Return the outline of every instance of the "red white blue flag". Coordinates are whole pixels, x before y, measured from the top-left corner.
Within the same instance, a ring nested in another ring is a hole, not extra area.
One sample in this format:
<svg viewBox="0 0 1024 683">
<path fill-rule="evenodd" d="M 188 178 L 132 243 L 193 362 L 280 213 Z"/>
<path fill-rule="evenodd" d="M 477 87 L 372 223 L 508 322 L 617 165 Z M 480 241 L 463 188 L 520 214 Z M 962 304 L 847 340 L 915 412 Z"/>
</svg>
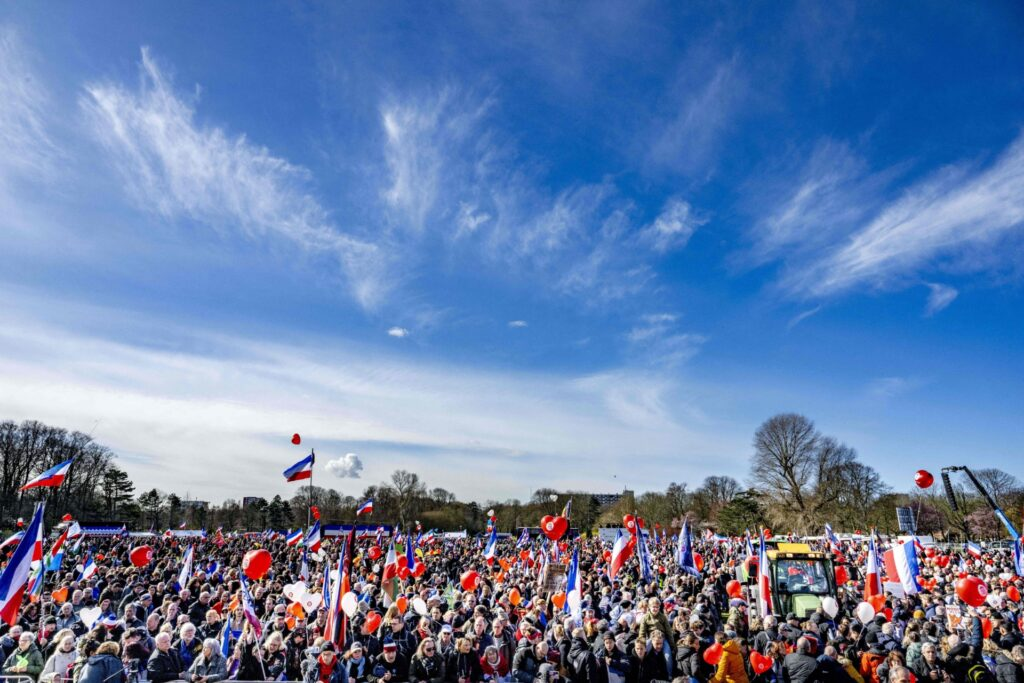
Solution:
<svg viewBox="0 0 1024 683">
<path fill-rule="evenodd" d="M 360 516 L 364 514 L 372 514 L 373 510 L 373 499 L 371 498 L 358 507 L 356 511 L 356 516 Z"/>
<path fill-rule="evenodd" d="M 302 542 L 304 535 L 304 531 L 300 528 L 295 531 L 288 534 L 286 538 L 286 542 L 287 546 L 294 546 L 298 545 Z"/>
<path fill-rule="evenodd" d="M 306 537 L 305 543 L 307 548 L 312 552 L 315 553 L 319 551 L 321 547 L 321 527 L 319 519 L 317 520 L 310 529 Z"/>
<path fill-rule="evenodd" d="M 74 458 L 72 458 L 45 471 L 30 481 L 21 488 L 22 491 L 39 487 L 56 487 L 61 485 L 66 477 Z"/>
<path fill-rule="evenodd" d="M 15 624 L 25 591 L 27 587 L 31 571 L 31 566 L 34 561 L 42 561 L 43 555 L 42 547 L 43 537 L 43 504 L 39 503 L 30 524 L 0 576 L 0 619 L 10 626 Z"/>
<path fill-rule="evenodd" d="M 311 451 L 311 454 L 283 472 L 284 475 L 289 482 L 304 480 L 311 478 L 313 466 L 315 462 L 315 455 Z"/>
</svg>

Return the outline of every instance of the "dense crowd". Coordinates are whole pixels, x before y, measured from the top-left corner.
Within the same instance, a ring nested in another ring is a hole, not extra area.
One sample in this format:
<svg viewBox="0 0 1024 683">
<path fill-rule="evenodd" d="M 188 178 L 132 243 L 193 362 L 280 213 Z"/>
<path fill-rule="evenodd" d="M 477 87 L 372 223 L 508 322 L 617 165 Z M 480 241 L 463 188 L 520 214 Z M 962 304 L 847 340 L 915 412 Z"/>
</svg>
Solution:
<svg viewBox="0 0 1024 683">
<path fill-rule="evenodd" d="M 960 552 L 923 560 L 921 593 L 887 600 L 865 624 L 855 616 L 862 599 L 862 547 L 843 547 L 851 579 L 839 592 L 837 613 L 753 615 L 746 594 L 731 598 L 726 586 L 748 555 L 743 543 L 697 542 L 704 566 L 699 577 L 679 571 L 672 543 L 650 545 L 650 580 L 644 582 L 635 557 L 610 581 L 608 547 L 595 538 L 544 548 L 535 540 L 527 553 L 511 539 L 499 542 L 496 562 L 488 564 L 476 539 L 440 540 L 416 553 L 426 570 L 402 581 L 394 603 L 381 590 L 383 554 L 371 561 L 372 538 L 358 541 L 349 576 L 357 603 L 339 638 L 327 638 L 327 606 L 307 615 L 285 596 L 286 586 L 299 582 L 304 552 L 282 541 L 240 537 L 195 542 L 195 570 L 182 587 L 176 586 L 187 539 L 153 539 L 154 559 L 144 567 L 132 566 L 128 552 L 139 540 L 88 538 L 80 551 L 95 559 L 97 573 L 78 581 L 80 557 L 65 559 L 62 570 L 46 574 L 46 589 L 35 600 L 25 600 L 12 626 L 0 625 L 3 674 L 47 682 L 122 683 L 129 681 L 216 683 L 224 679 L 302 681 L 309 683 L 509 683 L 795 682 L 1024 681 L 1024 641 L 1020 626 L 1021 606 L 1009 598 L 1024 588 L 1008 551 L 991 551 L 978 560 Z M 577 549 L 583 597 L 576 614 L 565 611 L 564 586 L 541 589 L 541 564 L 565 563 Z M 247 584 L 259 628 L 245 615 L 240 568 L 243 555 L 257 545 L 267 548 L 274 560 L 269 574 Z M 953 585 L 961 574 L 976 574 L 986 582 L 991 595 L 985 605 L 972 609 L 958 601 Z M 342 539 L 330 539 L 324 543 L 324 562 L 310 561 L 309 591 L 320 592 L 326 562 L 335 567 Z M 479 582 L 466 591 L 459 580 L 469 568 L 481 574 Z"/>
</svg>

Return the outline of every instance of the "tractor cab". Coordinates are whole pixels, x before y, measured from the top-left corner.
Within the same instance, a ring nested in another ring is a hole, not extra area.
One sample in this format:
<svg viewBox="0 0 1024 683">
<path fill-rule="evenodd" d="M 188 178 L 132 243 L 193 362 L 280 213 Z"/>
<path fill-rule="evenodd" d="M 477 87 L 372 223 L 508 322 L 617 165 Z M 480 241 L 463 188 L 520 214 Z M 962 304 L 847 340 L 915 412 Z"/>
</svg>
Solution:
<svg viewBox="0 0 1024 683">
<path fill-rule="evenodd" d="M 837 591 L 831 556 L 826 553 L 811 550 L 809 544 L 780 542 L 766 550 L 768 561 L 773 613 L 783 615 L 793 612 L 802 620 L 818 609 L 823 598 L 828 596 L 837 597 Z"/>
</svg>

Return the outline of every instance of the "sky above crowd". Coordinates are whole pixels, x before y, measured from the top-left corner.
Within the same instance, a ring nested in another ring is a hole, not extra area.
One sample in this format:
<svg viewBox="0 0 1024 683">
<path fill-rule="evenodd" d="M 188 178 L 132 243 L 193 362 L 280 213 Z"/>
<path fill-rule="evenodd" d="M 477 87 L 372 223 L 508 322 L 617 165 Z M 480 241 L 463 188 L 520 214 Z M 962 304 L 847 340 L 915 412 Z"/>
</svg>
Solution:
<svg viewBox="0 0 1024 683">
<path fill-rule="evenodd" d="M 208 500 L 295 493 L 280 473 L 314 446 L 319 456 L 314 481 L 353 496 L 402 467 L 469 500 L 525 498 L 538 487 L 595 491 L 650 490 L 719 473 L 746 478 L 754 429 L 773 413 L 798 411 L 853 448 L 896 489 L 910 489 L 914 470 L 960 464 L 1018 469 L 1024 446 L 1024 8 L 1018 3 L 514 3 L 6 3 L 0 11 L 0 419 L 36 419 L 85 432 L 113 449 L 136 484 Z"/>
</svg>

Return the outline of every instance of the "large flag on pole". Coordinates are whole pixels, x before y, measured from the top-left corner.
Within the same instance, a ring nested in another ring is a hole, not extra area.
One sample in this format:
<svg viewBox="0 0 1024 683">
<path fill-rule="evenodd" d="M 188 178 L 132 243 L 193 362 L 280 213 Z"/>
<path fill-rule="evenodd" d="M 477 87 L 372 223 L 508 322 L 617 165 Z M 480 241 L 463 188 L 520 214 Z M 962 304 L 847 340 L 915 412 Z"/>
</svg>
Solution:
<svg viewBox="0 0 1024 683">
<path fill-rule="evenodd" d="M 579 623 L 581 615 L 582 585 L 579 564 L 578 546 L 573 552 L 567 575 L 566 598 L 563 607 L 564 612 L 569 613 Z"/>
<path fill-rule="evenodd" d="M 21 487 L 21 491 L 39 487 L 56 487 L 61 485 L 66 477 L 74 458 L 72 458 L 45 471 Z"/>
<path fill-rule="evenodd" d="M 497 536 L 496 528 L 492 528 L 491 532 L 484 550 L 484 558 L 488 564 L 493 564 L 496 556 Z"/>
<path fill-rule="evenodd" d="M 630 538 L 619 529 L 612 551 L 609 569 L 609 579 L 614 580 L 618 573 L 622 568 L 630 556 L 632 551 L 629 542 Z"/>
<path fill-rule="evenodd" d="M 253 600 L 248 587 L 248 582 L 244 575 L 244 572 L 240 573 L 242 596 L 242 604 L 244 616 L 256 635 L 257 639 L 262 638 L 263 628 L 255 609 Z"/>
<path fill-rule="evenodd" d="M 311 478 L 313 466 L 315 462 L 315 455 L 311 451 L 311 454 L 283 472 L 288 482 L 300 481 Z"/>
<path fill-rule="evenodd" d="M 879 561 L 875 539 L 874 531 L 873 530 L 870 537 L 865 574 L 864 599 L 867 600 L 876 595 L 881 595 L 883 591 L 880 572 Z"/>
<path fill-rule="evenodd" d="M 364 514 L 372 514 L 373 510 L 373 499 L 371 498 L 366 501 L 357 508 L 356 512 L 356 516 L 360 516 Z"/>
<path fill-rule="evenodd" d="M 759 611 L 761 616 L 772 614 L 772 605 L 770 575 L 768 565 L 768 558 L 763 529 L 760 533 L 760 538 L 758 562 L 758 593 Z"/>
<path fill-rule="evenodd" d="M 320 550 L 322 542 L 321 533 L 321 525 L 319 520 L 316 520 L 305 537 L 305 545 L 311 552 L 316 553 Z"/>
<path fill-rule="evenodd" d="M 677 561 L 680 569 L 684 572 L 693 576 L 699 577 L 701 572 L 697 569 L 692 546 L 692 535 L 688 524 L 688 520 L 684 520 L 680 533 L 677 554 Z"/>
<path fill-rule="evenodd" d="M 395 551 L 395 546 L 391 542 L 384 564 L 382 572 L 382 580 L 381 589 L 384 596 L 384 604 L 385 608 L 389 606 L 395 602 L 399 585 L 397 555 Z"/>
<path fill-rule="evenodd" d="M 186 587 L 188 581 L 192 574 L 193 561 L 194 555 L 194 547 L 190 544 L 183 555 L 182 562 L 182 566 L 177 580 L 178 590 Z"/>
<path fill-rule="evenodd" d="M 10 626 L 15 624 L 25 591 L 27 587 L 31 570 L 31 566 L 34 561 L 42 562 L 43 520 L 44 503 L 38 503 L 32 520 L 7 564 L 0 574 L 0 618 Z"/>
</svg>

